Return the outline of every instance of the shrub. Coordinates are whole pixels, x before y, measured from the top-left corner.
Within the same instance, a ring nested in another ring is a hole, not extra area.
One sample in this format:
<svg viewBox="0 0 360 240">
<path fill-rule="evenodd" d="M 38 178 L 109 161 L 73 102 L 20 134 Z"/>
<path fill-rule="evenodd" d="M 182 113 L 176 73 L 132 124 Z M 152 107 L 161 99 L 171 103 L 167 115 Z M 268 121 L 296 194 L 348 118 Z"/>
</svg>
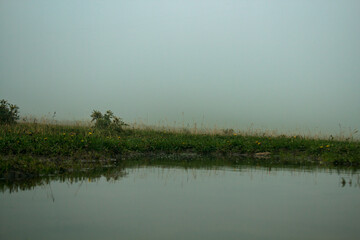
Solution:
<svg viewBox="0 0 360 240">
<path fill-rule="evenodd" d="M 3 98 L 0 102 L 0 124 L 14 124 L 17 122 L 15 121 L 19 119 L 18 111 L 19 107 L 15 105 L 9 103 L 5 100 Z"/>
<path fill-rule="evenodd" d="M 122 132 L 124 126 L 128 126 L 129 125 L 122 121 L 122 119 L 116 116 L 109 110 L 104 114 L 103 114 L 99 111 L 94 110 L 92 114 L 91 113 L 92 121 L 93 123 L 95 120 L 95 128 L 102 130 L 105 130 L 118 132 Z"/>
</svg>

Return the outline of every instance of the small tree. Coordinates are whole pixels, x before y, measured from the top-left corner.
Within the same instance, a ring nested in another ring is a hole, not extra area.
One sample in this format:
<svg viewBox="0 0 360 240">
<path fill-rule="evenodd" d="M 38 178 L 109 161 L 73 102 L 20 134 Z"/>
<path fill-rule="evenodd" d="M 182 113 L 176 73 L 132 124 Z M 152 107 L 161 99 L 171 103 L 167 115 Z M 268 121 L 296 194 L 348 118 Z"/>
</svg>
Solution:
<svg viewBox="0 0 360 240">
<path fill-rule="evenodd" d="M 14 124 L 17 122 L 15 121 L 19 119 L 19 117 L 18 113 L 19 107 L 17 106 L 9 103 L 5 100 L 3 98 L 0 102 L 0 124 Z"/>
<path fill-rule="evenodd" d="M 123 122 L 121 118 L 115 116 L 112 111 L 108 110 L 105 114 L 103 114 L 99 111 L 94 110 L 92 114 L 91 113 L 92 121 L 93 123 L 95 120 L 95 127 L 102 130 L 106 130 L 119 132 L 123 131 L 123 127 L 129 125 L 124 122 Z"/>
</svg>

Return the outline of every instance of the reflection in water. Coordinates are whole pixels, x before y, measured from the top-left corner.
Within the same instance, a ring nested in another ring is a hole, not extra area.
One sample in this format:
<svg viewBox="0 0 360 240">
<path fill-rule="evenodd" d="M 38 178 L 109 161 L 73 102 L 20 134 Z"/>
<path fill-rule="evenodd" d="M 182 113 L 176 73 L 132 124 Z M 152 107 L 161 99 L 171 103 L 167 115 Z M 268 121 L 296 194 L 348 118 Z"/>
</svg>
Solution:
<svg viewBox="0 0 360 240">
<path fill-rule="evenodd" d="M 127 163 L 111 168 L 94 169 L 90 171 L 15 182 L 1 180 L 0 207 L 0 239 L 167 239 L 346 239 L 357 239 L 360 233 L 357 222 L 360 210 L 359 174 L 357 170 L 347 169 L 332 169 L 315 166 L 268 166 L 259 164 L 251 166 L 238 163 L 227 163 L 199 161 L 180 161 L 174 162 L 144 160 L 136 162 Z"/>
<path fill-rule="evenodd" d="M 72 184 L 87 181 L 91 182 L 99 179 L 103 176 L 109 182 L 116 182 L 127 174 L 124 167 L 107 167 L 105 168 L 98 168 L 91 170 L 76 172 L 69 173 L 53 176 L 46 176 L 38 178 L 22 179 L 17 180 L 13 181 L 6 179 L 0 180 L 0 192 L 4 192 L 9 191 L 10 193 L 15 192 L 28 190 L 32 190 L 38 186 L 50 185 L 51 181 L 57 181 L 63 183 Z"/>
<path fill-rule="evenodd" d="M 320 172 L 326 172 L 330 174 L 334 173 L 338 174 L 341 187 L 356 187 L 360 188 L 360 179 L 357 169 L 349 168 L 337 168 L 321 167 L 317 165 L 294 166 L 290 165 L 271 165 L 258 163 L 255 165 L 249 165 L 248 163 L 218 160 L 220 161 L 199 159 L 192 161 L 186 160 L 180 161 L 152 160 L 144 159 L 133 162 L 124 163 L 119 166 L 108 166 L 104 168 L 96 168 L 89 171 L 72 172 L 60 175 L 52 176 L 46 176 L 39 178 L 32 178 L 24 180 L 20 180 L 12 181 L 13 180 L 0 179 L 0 192 L 4 192 L 9 191 L 10 193 L 20 191 L 31 190 L 38 186 L 44 186 L 49 185 L 53 181 L 57 181 L 68 184 L 81 183 L 85 181 L 92 182 L 97 182 L 102 176 L 109 182 L 115 182 L 128 175 L 129 170 L 133 171 L 137 169 L 159 167 L 164 175 L 167 171 L 165 178 L 172 175 L 173 169 L 185 169 L 188 173 L 187 180 L 192 177 L 196 181 L 197 175 L 197 170 L 208 170 L 209 176 L 219 174 L 220 170 L 225 169 L 228 171 L 239 171 L 246 170 L 252 179 L 252 171 L 260 170 L 268 175 L 277 174 L 282 171 L 289 172 L 291 175 L 309 172 L 319 173 Z M 139 177 L 147 177 L 145 176 L 136 176 Z M 342 177 L 345 173 L 346 177 Z"/>
<path fill-rule="evenodd" d="M 360 187 L 360 176 L 357 174 L 355 177 L 351 175 L 347 177 L 341 177 L 341 186 L 343 187 L 347 186 L 352 187 L 352 186 L 356 187 Z M 355 179 L 353 182 L 353 178 Z"/>
</svg>

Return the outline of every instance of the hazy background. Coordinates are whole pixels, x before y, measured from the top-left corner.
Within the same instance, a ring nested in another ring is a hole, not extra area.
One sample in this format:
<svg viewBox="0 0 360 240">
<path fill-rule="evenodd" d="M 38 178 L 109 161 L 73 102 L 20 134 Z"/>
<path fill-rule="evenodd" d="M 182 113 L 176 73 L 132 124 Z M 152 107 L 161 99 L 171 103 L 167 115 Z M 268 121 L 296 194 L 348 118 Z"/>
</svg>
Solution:
<svg viewBox="0 0 360 240">
<path fill-rule="evenodd" d="M 317 131 L 325 133 L 339 133 L 339 123 L 344 128 L 360 128 L 360 0 L 236 0 L 232 1 L 168 0 L 161 1 L 151 0 L 83 0 L 0 0 L 0 96 L 19 106 L 21 115 L 50 116 L 56 110 L 56 120 L 87 120 L 93 109 L 104 111 L 110 109 L 129 123 L 141 120 L 150 124 L 177 125 L 198 123 L 210 127 L 246 129 L 252 125 L 256 128 L 298 131 Z"/>
</svg>

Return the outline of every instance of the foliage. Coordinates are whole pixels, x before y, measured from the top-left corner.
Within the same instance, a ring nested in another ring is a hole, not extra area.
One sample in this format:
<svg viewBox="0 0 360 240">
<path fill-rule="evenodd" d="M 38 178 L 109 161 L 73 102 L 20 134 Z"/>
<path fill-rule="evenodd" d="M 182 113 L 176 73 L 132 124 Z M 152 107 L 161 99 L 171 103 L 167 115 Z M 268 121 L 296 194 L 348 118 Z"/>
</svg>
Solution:
<svg viewBox="0 0 360 240">
<path fill-rule="evenodd" d="M 15 121 L 19 119 L 19 117 L 18 113 L 19 107 L 17 106 L 9 103 L 5 100 L 3 98 L 0 102 L 0 124 L 14 124 L 17 122 Z"/>
<path fill-rule="evenodd" d="M 112 111 L 108 110 L 105 114 L 103 114 L 99 111 L 94 110 L 92 114 L 91 113 L 92 121 L 93 123 L 95 120 L 95 128 L 102 130 L 104 130 L 113 131 L 118 133 L 123 131 L 123 126 L 128 126 L 124 121 L 123 123 L 122 119 L 114 115 Z"/>
<path fill-rule="evenodd" d="M 68 157 L 76 159 L 87 159 L 116 158 L 120 155 L 155 154 L 182 154 L 193 156 L 213 155 L 217 157 L 224 156 L 231 156 L 239 158 L 260 157 L 264 160 L 269 156 L 269 161 L 274 161 L 278 158 L 284 158 L 291 162 L 317 162 L 322 164 L 331 163 L 338 165 L 360 166 L 360 141 L 340 141 L 332 139 L 313 139 L 300 136 L 279 136 L 275 137 L 261 136 L 247 136 L 239 134 L 227 135 L 193 134 L 178 132 L 133 129 L 130 135 L 126 130 L 117 134 L 109 130 L 99 130 L 95 127 L 81 126 L 35 124 L 31 123 L 19 123 L 15 125 L 5 125 L 0 128 L 0 156 L 14 156 L 27 155 L 45 157 Z M 0 160 L 0 169 L 2 164 Z"/>
</svg>

